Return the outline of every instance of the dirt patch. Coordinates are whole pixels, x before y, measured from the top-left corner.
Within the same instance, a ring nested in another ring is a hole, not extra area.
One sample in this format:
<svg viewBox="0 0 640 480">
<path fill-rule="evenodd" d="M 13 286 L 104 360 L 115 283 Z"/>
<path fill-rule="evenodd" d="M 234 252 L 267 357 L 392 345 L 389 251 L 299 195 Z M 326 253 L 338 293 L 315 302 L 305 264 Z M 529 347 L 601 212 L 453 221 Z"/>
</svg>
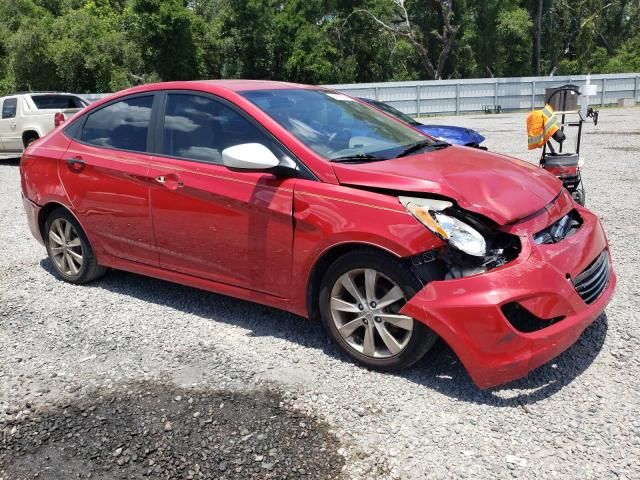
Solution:
<svg viewBox="0 0 640 480">
<path fill-rule="evenodd" d="M 345 460 L 337 453 L 338 443 L 322 422 L 285 407 L 280 394 L 269 389 L 247 393 L 187 390 L 166 386 L 136 384 L 117 391 L 40 411 L 29 406 L 0 415 L 0 480 L 89 478 L 103 480 L 151 478 L 164 479 L 240 479 L 292 478 L 329 479 L 339 478 Z"/>
</svg>

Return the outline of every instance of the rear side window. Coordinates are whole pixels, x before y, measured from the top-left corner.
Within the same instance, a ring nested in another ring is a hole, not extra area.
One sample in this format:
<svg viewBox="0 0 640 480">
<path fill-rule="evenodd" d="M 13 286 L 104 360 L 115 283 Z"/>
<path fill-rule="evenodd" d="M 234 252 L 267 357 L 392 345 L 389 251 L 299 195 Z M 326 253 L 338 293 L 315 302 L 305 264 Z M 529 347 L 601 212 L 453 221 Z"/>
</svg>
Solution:
<svg viewBox="0 0 640 480">
<path fill-rule="evenodd" d="M 17 98 L 10 98 L 4 100 L 2 108 L 2 118 L 5 119 L 10 118 L 14 118 L 16 115 L 17 102 Z"/>
<path fill-rule="evenodd" d="M 272 142 L 255 126 L 237 112 L 220 102 L 213 99 L 197 95 L 185 94 L 169 94 L 165 114 L 163 137 L 163 151 L 166 155 L 217 164 L 222 164 L 221 152 L 227 147 L 245 143 L 259 143 L 273 149 Z"/>
<path fill-rule="evenodd" d="M 79 97 L 71 95 L 32 95 L 31 98 L 38 109 L 77 109 L 82 108 L 88 105 L 88 103 Z"/>
<path fill-rule="evenodd" d="M 107 106 L 89 114 L 83 127 L 80 139 L 86 143 L 103 147 L 142 152 L 146 151 L 147 139 L 154 96 L 150 95 L 127 99 Z"/>
</svg>

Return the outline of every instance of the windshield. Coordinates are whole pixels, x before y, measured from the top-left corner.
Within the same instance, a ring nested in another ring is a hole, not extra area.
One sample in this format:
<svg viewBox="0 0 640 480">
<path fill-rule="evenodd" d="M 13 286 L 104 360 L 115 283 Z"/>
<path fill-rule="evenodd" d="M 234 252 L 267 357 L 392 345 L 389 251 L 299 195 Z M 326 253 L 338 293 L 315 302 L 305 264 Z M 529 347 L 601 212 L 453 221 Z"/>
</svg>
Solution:
<svg viewBox="0 0 640 480">
<path fill-rule="evenodd" d="M 408 115 L 385 103 L 373 100 L 363 99 L 366 102 L 382 110 L 387 113 L 400 119 L 403 121 L 412 125 L 419 124 L 418 122 Z"/>
<path fill-rule="evenodd" d="M 257 90 L 240 93 L 285 128 L 316 153 L 331 160 L 355 158 L 365 161 L 394 158 L 416 143 L 429 142 L 428 138 L 413 129 L 394 120 L 374 109 L 360 103 L 343 94 L 328 91 L 308 89 L 279 89 L 275 90 Z"/>
</svg>

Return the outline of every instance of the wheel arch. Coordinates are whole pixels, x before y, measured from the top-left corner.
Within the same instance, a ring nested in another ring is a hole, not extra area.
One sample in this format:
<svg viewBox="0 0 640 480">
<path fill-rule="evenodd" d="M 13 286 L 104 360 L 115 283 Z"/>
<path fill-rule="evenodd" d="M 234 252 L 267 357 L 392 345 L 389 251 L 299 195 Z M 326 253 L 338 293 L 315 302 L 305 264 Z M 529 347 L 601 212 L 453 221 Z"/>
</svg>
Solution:
<svg viewBox="0 0 640 480">
<path fill-rule="evenodd" d="M 86 236 L 87 235 L 86 230 L 76 215 L 65 205 L 59 202 L 55 201 L 50 201 L 43 206 L 40 210 L 38 214 L 38 227 L 41 235 L 44 241 L 46 241 L 45 230 L 45 226 L 46 220 L 50 214 L 54 211 L 58 209 L 63 209 L 69 213 L 78 223 L 81 227 Z"/>
<path fill-rule="evenodd" d="M 32 127 L 29 127 L 23 131 L 22 134 L 21 138 L 22 138 L 23 147 L 26 147 L 26 141 L 30 138 L 34 137 L 37 139 L 41 138 L 42 136 L 38 130 Z"/>
<path fill-rule="evenodd" d="M 307 281 L 306 296 L 306 306 L 308 318 L 314 320 L 318 320 L 320 315 L 318 298 L 322 280 L 327 270 L 333 262 L 342 256 L 354 250 L 363 250 L 376 251 L 397 259 L 401 258 L 396 254 L 389 250 L 377 245 L 360 242 L 346 242 L 331 246 L 319 255 L 312 267 Z"/>
</svg>

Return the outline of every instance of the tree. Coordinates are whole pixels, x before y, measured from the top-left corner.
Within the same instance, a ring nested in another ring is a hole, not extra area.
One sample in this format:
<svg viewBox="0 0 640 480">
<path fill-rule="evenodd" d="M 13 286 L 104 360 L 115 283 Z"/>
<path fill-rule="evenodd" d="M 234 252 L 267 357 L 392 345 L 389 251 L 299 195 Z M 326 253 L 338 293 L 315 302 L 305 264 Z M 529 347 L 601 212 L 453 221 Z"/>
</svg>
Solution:
<svg viewBox="0 0 640 480">
<path fill-rule="evenodd" d="M 427 31 L 432 25 L 426 24 L 421 30 L 412 19 L 406 5 L 406 0 L 390 0 L 392 9 L 389 20 L 383 19 L 368 9 L 356 9 L 345 21 L 349 20 L 350 16 L 360 13 L 370 16 L 380 27 L 405 40 L 413 47 L 421 62 L 422 66 L 429 76 L 434 79 L 442 79 L 445 64 L 454 45 L 458 28 L 454 23 L 453 6 L 453 0 L 433 0 L 438 7 L 438 14 L 441 25 L 439 29 L 433 28 Z M 431 47 L 430 36 L 436 39 L 440 51 L 434 54 Z"/>
<path fill-rule="evenodd" d="M 497 20 L 496 31 L 498 42 L 497 50 L 498 54 L 496 66 L 496 74 L 499 76 L 523 76 L 528 74 L 531 70 L 533 41 L 532 36 L 533 25 L 527 9 L 518 7 L 513 9 L 500 11 Z"/>
<path fill-rule="evenodd" d="M 180 0 L 132 0 L 128 11 L 130 34 L 140 49 L 148 71 L 153 71 L 163 80 L 186 80 L 199 78 L 203 72 L 202 51 L 195 38 L 195 15 L 185 2 Z"/>
<path fill-rule="evenodd" d="M 89 92 L 113 91 L 136 84 L 160 80 L 211 78 L 258 78 L 310 83 L 336 83 L 526 75 L 537 73 L 592 73 L 640 70 L 640 2 L 636 0 L 0 0 L 0 93 L 31 89 Z"/>
<path fill-rule="evenodd" d="M 23 19 L 22 23 L 9 42 L 9 49 L 11 53 L 9 64 L 9 73 L 13 83 L 13 87 L 17 90 L 38 90 L 59 89 L 66 84 L 58 77 L 54 60 L 50 57 L 48 48 L 52 37 L 51 27 L 53 19 L 46 15 L 40 18 Z"/>
<path fill-rule="evenodd" d="M 52 34 L 49 42 L 47 58 L 52 59 L 56 67 L 56 73 L 67 90 L 78 92 L 107 92 L 121 89 L 141 82 L 137 79 L 143 72 L 143 64 L 140 52 L 124 33 L 124 13 L 108 4 L 98 6 L 93 3 L 86 3 L 84 7 L 68 11 L 66 15 L 58 17 L 51 26 Z"/>
</svg>

